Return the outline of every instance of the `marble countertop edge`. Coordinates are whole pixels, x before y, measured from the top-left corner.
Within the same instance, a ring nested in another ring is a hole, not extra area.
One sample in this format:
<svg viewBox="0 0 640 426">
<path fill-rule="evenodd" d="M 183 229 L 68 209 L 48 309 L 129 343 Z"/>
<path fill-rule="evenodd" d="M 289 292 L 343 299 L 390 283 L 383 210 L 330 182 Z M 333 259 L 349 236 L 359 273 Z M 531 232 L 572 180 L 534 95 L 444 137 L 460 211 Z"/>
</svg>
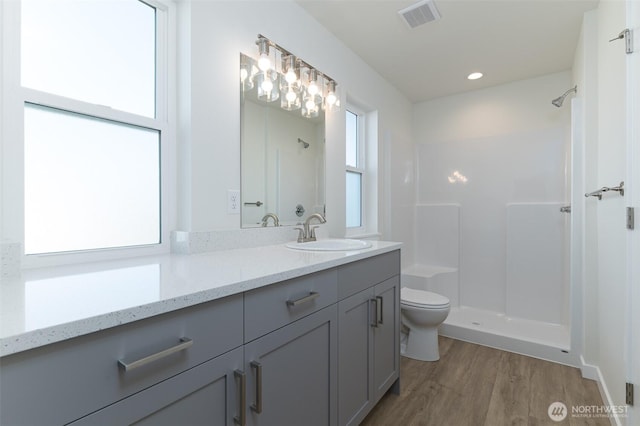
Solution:
<svg viewBox="0 0 640 426">
<path fill-rule="evenodd" d="M 108 270 L 115 268 L 130 268 L 150 262 L 163 262 L 173 268 L 189 269 L 187 280 L 206 281 L 206 273 L 225 273 L 211 268 L 206 262 L 224 262 L 229 259 L 239 260 L 250 255 L 255 256 L 268 250 L 288 261 L 279 269 L 277 265 L 269 264 L 267 273 L 260 274 L 260 263 L 253 272 L 250 265 L 247 278 L 233 279 L 212 284 L 209 288 L 206 282 L 198 282 L 195 291 L 187 290 L 186 292 L 150 302 L 88 316 L 69 321 L 29 330 L 15 330 L 0 328 L 0 357 L 6 356 L 145 319 L 241 293 L 290 279 L 335 267 L 377 255 L 401 249 L 402 243 L 375 241 L 371 248 L 350 252 L 315 252 L 311 253 L 288 249 L 281 245 L 186 255 L 179 254 L 141 259 L 126 259 L 121 262 L 115 261 L 100 262 L 86 265 L 87 271 L 100 270 L 101 265 Z M 80 273 L 83 265 L 75 265 L 71 267 L 47 268 L 47 272 L 39 271 L 28 271 L 24 274 L 38 279 L 48 276 L 64 278 L 65 272 L 70 275 Z M 4 323 L 9 315 L 5 313 L 0 317 Z"/>
</svg>

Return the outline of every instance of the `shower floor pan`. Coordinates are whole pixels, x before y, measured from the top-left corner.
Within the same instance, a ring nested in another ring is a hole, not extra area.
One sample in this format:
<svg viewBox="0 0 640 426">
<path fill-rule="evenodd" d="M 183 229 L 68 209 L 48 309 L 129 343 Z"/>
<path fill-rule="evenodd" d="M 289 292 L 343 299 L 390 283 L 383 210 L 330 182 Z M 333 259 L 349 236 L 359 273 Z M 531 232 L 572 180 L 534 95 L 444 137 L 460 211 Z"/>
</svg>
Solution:
<svg viewBox="0 0 640 426">
<path fill-rule="evenodd" d="M 452 307 L 449 316 L 439 329 L 441 335 L 478 344 L 573 366 L 577 366 L 578 361 L 574 355 L 570 353 L 570 332 L 569 327 L 562 325 L 509 317 L 501 313 L 464 306 Z"/>
</svg>

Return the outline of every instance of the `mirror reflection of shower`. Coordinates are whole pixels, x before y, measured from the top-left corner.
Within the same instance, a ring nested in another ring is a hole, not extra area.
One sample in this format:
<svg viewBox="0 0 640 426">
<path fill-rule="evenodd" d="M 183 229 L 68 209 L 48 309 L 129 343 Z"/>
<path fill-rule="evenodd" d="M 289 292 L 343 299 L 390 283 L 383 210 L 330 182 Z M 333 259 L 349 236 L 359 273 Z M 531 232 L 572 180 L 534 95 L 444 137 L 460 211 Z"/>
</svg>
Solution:
<svg viewBox="0 0 640 426">
<path fill-rule="evenodd" d="M 300 138 L 298 138 L 298 143 L 299 143 L 303 144 L 303 148 L 306 149 L 309 147 L 309 143 L 306 142 Z"/>
<path fill-rule="evenodd" d="M 559 97 L 552 100 L 552 104 L 557 107 L 561 107 L 563 103 L 565 98 L 571 93 L 577 93 L 577 84 L 576 86 L 568 90 L 562 95 Z"/>
</svg>

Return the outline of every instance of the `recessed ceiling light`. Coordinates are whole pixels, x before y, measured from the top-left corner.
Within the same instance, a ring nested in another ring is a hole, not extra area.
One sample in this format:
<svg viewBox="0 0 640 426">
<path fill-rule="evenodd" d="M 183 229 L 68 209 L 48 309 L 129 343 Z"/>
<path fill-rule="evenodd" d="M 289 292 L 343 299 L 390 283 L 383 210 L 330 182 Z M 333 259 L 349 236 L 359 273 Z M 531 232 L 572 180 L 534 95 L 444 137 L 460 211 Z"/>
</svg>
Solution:
<svg viewBox="0 0 640 426">
<path fill-rule="evenodd" d="M 480 78 L 483 77 L 483 74 L 479 72 L 474 72 L 470 74 L 469 74 L 467 78 L 470 80 L 475 80 Z"/>
</svg>

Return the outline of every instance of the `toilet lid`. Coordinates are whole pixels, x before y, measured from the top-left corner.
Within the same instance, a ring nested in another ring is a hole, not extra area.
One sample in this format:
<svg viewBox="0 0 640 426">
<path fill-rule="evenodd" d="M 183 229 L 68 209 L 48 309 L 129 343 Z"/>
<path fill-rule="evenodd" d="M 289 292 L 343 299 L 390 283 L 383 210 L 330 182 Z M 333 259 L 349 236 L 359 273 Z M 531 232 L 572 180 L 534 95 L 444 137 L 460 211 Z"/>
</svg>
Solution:
<svg viewBox="0 0 640 426">
<path fill-rule="evenodd" d="M 428 291 L 412 289 L 405 287 L 401 288 L 401 302 L 404 303 L 415 306 L 435 307 L 444 306 L 448 306 L 450 302 L 448 298 L 442 295 Z"/>
</svg>

